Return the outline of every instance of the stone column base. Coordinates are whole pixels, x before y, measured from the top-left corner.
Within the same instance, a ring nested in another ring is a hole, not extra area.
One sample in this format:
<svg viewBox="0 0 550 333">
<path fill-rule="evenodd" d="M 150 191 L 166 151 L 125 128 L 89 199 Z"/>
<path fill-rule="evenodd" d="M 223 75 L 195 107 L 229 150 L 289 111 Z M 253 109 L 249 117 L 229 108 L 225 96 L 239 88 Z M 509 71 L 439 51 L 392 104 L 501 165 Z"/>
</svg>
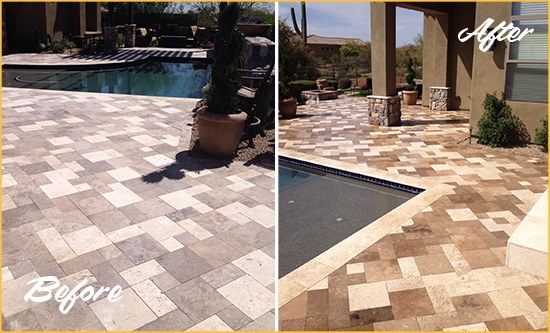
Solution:
<svg viewBox="0 0 550 333">
<path fill-rule="evenodd" d="M 136 24 L 126 24 L 125 27 L 124 33 L 125 43 L 124 47 L 126 48 L 130 48 L 135 46 L 136 30 Z"/>
<path fill-rule="evenodd" d="M 116 54 L 118 51 L 118 29 L 115 25 L 114 27 L 104 27 L 105 34 L 104 39 L 104 53 L 107 54 Z"/>
<path fill-rule="evenodd" d="M 449 94 L 451 87 L 430 87 L 430 110 L 447 111 L 450 100 L 450 94 Z"/>
<path fill-rule="evenodd" d="M 401 109 L 399 96 L 372 96 L 367 96 L 368 121 L 369 125 L 394 126 L 401 126 Z"/>
</svg>

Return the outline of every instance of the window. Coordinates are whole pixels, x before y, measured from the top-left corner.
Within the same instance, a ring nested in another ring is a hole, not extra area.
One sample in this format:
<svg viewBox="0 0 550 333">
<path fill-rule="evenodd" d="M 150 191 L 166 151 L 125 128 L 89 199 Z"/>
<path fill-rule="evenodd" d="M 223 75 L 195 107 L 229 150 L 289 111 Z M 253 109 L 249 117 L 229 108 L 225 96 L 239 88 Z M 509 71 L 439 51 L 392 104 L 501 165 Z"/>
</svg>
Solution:
<svg viewBox="0 0 550 333">
<path fill-rule="evenodd" d="M 516 2 L 512 4 L 512 13 L 511 20 L 515 26 L 519 27 L 522 31 L 525 29 L 534 29 L 534 32 L 526 35 L 521 41 L 510 43 L 507 65 L 505 95 L 506 100 L 515 101 L 540 102 L 548 103 L 548 2 Z"/>
</svg>

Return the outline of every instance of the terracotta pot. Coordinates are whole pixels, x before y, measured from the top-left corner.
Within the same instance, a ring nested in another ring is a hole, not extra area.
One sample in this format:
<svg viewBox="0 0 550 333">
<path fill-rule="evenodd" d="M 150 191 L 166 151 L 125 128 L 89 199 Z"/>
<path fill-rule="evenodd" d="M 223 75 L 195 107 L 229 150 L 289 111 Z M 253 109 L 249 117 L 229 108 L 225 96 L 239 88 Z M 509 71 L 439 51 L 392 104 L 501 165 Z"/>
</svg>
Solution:
<svg viewBox="0 0 550 333">
<path fill-rule="evenodd" d="M 404 103 L 406 105 L 415 105 L 417 101 L 418 97 L 418 91 L 403 91 Z"/>
<path fill-rule="evenodd" d="M 209 112 L 207 107 L 203 107 L 197 110 L 200 147 L 207 155 L 219 157 L 226 157 L 234 154 L 241 140 L 242 135 L 247 114 L 244 111 L 237 114 L 220 114 Z"/>
<path fill-rule="evenodd" d="M 296 115 L 297 107 L 297 101 L 293 98 L 289 98 L 291 99 L 287 99 L 280 101 L 279 102 L 279 111 L 282 117 L 286 119 L 292 118 Z"/>
</svg>

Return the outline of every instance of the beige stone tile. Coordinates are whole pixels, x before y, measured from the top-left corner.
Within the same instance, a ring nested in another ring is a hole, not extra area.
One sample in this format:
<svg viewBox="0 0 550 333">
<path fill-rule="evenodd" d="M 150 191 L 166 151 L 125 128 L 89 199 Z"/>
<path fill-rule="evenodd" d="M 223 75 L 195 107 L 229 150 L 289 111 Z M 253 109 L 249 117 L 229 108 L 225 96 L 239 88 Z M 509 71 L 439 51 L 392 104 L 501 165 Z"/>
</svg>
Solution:
<svg viewBox="0 0 550 333">
<path fill-rule="evenodd" d="M 222 320 L 216 315 L 210 317 L 195 325 L 188 329 L 187 331 L 233 331 L 230 326 L 229 326 Z"/>
<path fill-rule="evenodd" d="M 156 316 L 160 317 L 178 308 L 151 280 L 148 279 L 132 286 L 132 288 L 136 293 L 147 305 L 154 312 Z"/>
<path fill-rule="evenodd" d="M 149 308 L 131 288 L 127 288 L 122 291 L 120 299 L 115 302 L 110 302 L 106 297 L 100 300 L 91 304 L 90 307 L 105 328 L 110 331 L 129 331 L 134 330 L 156 319 L 155 315 Z"/>
<path fill-rule="evenodd" d="M 256 280 L 262 284 L 263 286 L 267 286 L 274 282 L 275 282 L 275 260 L 271 257 L 260 250 L 256 250 L 240 258 L 233 261 L 232 264 L 239 268 Z"/>
<path fill-rule="evenodd" d="M 347 264 L 346 266 L 347 274 L 349 275 L 353 274 L 364 273 L 365 271 L 365 267 L 363 263 L 356 263 L 352 264 Z"/>
<path fill-rule="evenodd" d="M 488 331 L 488 329 L 485 323 L 475 323 L 477 324 L 472 324 L 457 326 L 448 328 L 444 328 L 443 331 Z"/>
<path fill-rule="evenodd" d="M 155 166 L 158 167 L 164 166 L 173 163 L 173 159 L 170 158 L 162 154 L 159 154 L 151 156 L 145 157 L 143 159 Z"/>
<path fill-rule="evenodd" d="M 131 225 L 126 227 L 107 233 L 106 235 L 113 243 L 117 243 L 122 241 L 145 233 L 138 225 Z"/>
<path fill-rule="evenodd" d="M 120 182 L 124 181 L 141 177 L 141 175 L 129 167 L 123 167 L 113 170 L 107 171 L 108 174 L 115 179 Z"/>
<path fill-rule="evenodd" d="M 2 313 L 5 318 L 28 309 L 38 304 L 34 302 L 24 302 L 24 295 L 28 292 L 29 288 L 28 282 L 39 277 L 38 273 L 32 272 L 15 279 L 8 281 L 2 283 Z"/>
<path fill-rule="evenodd" d="M 319 290 L 328 289 L 328 277 L 326 277 L 324 278 L 316 284 L 310 288 L 309 289 L 310 291 L 315 290 Z"/>
<path fill-rule="evenodd" d="M 175 251 L 186 246 L 182 245 L 179 241 L 172 237 L 171 237 L 158 242 L 164 247 L 164 248 L 171 252 Z"/>
<path fill-rule="evenodd" d="M 393 292 L 405 290 L 416 289 L 424 287 L 424 282 L 421 277 L 416 276 L 412 276 L 407 278 L 401 279 L 391 280 L 385 281 L 388 292 Z"/>
<path fill-rule="evenodd" d="M 86 284 L 84 286 L 90 285 L 91 284 L 95 282 L 97 282 L 97 280 L 93 274 L 91 273 L 89 269 L 85 269 L 78 272 L 69 275 L 64 277 L 59 280 L 61 285 L 65 285 L 72 289 L 82 282 L 85 278 L 87 280 Z"/>
<path fill-rule="evenodd" d="M 8 266 L 6 266 L 2 268 L 2 282 L 4 282 L 9 281 L 14 279 L 14 277 L 11 272 Z"/>
<path fill-rule="evenodd" d="M 216 211 L 225 216 L 228 217 L 235 215 L 239 213 L 243 214 L 243 213 L 247 212 L 250 208 L 239 202 L 237 202 L 218 208 Z"/>
<path fill-rule="evenodd" d="M 348 294 L 350 311 L 355 311 L 375 308 L 389 306 L 390 302 L 386 286 L 384 282 L 375 282 L 373 283 L 367 283 L 348 286 Z"/>
<path fill-rule="evenodd" d="M 18 183 L 11 174 L 3 174 L 2 177 L 2 188 L 6 188 L 17 185 Z"/>
<path fill-rule="evenodd" d="M 418 276 L 420 276 L 420 273 L 416 264 L 414 260 L 414 257 L 405 257 L 401 258 L 397 258 L 398 262 L 403 278 Z"/>
<path fill-rule="evenodd" d="M 213 236 L 213 234 L 208 231 L 191 219 L 186 219 L 177 223 L 180 226 L 195 237 L 200 240 L 203 240 Z"/>
<path fill-rule="evenodd" d="M 431 300 L 436 313 L 443 313 L 447 312 L 456 311 L 453 304 L 444 286 L 431 286 L 426 288 L 426 289 Z"/>
<path fill-rule="evenodd" d="M 17 207 L 17 206 L 12 199 L 8 194 L 4 194 L 3 196 L 2 194 L 2 211 L 4 211 L 12 209 Z"/>
<path fill-rule="evenodd" d="M 249 276 L 246 275 L 216 290 L 249 317 L 253 320 L 258 318 L 273 308 L 275 303 L 275 295 L 268 289 Z"/>
<path fill-rule="evenodd" d="M 468 208 L 463 208 L 461 209 L 450 209 L 446 210 L 446 211 L 454 222 L 466 221 L 471 220 L 476 220 L 477 218 L 475 214 Z"/>
<path fill-rule="evenodd" d="M 112 244 L 111 240 L 101 232 L 101 230 L 95 226 L 91 226 L 63 235 L 63 237 L 67 243 L 74 251 L 77 255 L 81 255 L 101 248 Z"/>
<path fill-rule="evenodd" d="M 540 311 L 537 306 L 522 288 L 515 288 L 511 289 L 507 289 L 494 291 L 487 293 L 501 314 L 504 318 L 524 315 Z"/>
<path fill-rule="evenodd" d="M 201 203 L 191 195 L 186 193 L 184 189 L 179 191 L 173 192 L 163 195 L 159 196 L 160 200 L 161 199 L 174 208 L 179 210 L 199 204 Z"/>
<path fill-rule="evenodd" d="M 143 199 L 120 183 L 108 185 L 114 191 L 106 193 L 101 194 L 114 206 L 118 208 L 126 206 L 142 201 Z"/>
<path fill-rule="evenodd" d="M 120 272 L 120 274 L 131 286 L 150 278 L 167 271 L 159 264 L 155 260 L 151 260 L 139 265 Z"/>
<path fill-rule="evenodd" d="M 160 242 L 161 241 L 185 232 L 185 230 L 180 226 L 167 217 L 163 215 L 153 219 L 148 220 L 138 224 L 138 226 L 156 240 Z"/>
<path fill-rule="evenodd" d="M 529 323 L 533 328 L 533 329 L 538 330 L 546 328 L 548 328 L 548 311 L 544 311 L 546 312 L 537 312 L 529 314 L 526 314 L 525 317 Z"/>
<path fill-rule="evenodd" d="M 51 227 L 50 228 L 44 229 L 37 232 L 37 234 L 47 248 L 58 263 L 74 258 L 76 255 L 72 248 L 68 245 L 61 235 L 59 234 L 55 228 Z"/>
<path fill-rule="evenodd" d="M 62 181 L 58 181 L 54 183 L 40 186 L 40 189 L 51 199 L 52 199 L 72 194 L 79 192 L 75 187 L 67 181 L 63 180 Z"/>
<path fill-rule="evenodd" d="M 259 205 L 252 208 L 247 211 L 243 212 L 243 216 L 244 215 L 260 224 L 266 228 L 270 228 L 275 226 L 275 211 L 263 205 Z"/>
</svg>

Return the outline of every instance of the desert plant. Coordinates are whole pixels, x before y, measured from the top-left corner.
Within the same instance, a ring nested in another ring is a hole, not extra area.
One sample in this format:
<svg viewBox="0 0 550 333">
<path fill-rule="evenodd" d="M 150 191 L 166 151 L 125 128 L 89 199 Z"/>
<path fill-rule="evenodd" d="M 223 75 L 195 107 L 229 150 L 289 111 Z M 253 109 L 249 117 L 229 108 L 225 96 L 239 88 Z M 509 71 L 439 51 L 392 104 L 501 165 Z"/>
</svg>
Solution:
<svg viewBox="0 0 550 333">
<path fill-rule="evenodd" d="M 539 121 L 543 123 L 541 128 L 536 128 L 535 131 L 535 138 L 534 142 L 537 144 L 543 146 L 541 147 L 544 152 L 548 152 L 548 116 L 545 116 L 547 117 Z"/>
<path fill-rule="evenodd" d="M 206 104 L 208 107 L 208 111 L 222 114 L 239 113 L 238 107 L 239 101 L 236 94 L 242 85 L 241 76 L 238 70 L 238 63 L 244 44 L 244 37 L 236 28 L 240 10 L 239 4 L 235 2 L 231 2 L 220 15 L 218 21 L 219 27 L 219 31 L 216 35 L 215 42 L 215 53 L 213 58 L 212 71 L 212 83 L 206 94 Z"/>
<path fill-rule="evenodd" d="M 63 53 L 67 48 L 71 48 L 75 47 L 75 46 L 74 42 L 70 41 L 64 37 L 62 31 L 57 31 L 59 32 L 55 32 L 53 36 L 52 35 L 48 33 L 46 36 L 48 49 L 52 51 L 54 53 Z"/>
<path fill-rule="evenodd" d="M 416 84 L 414 80 L 416 76 L 416 74 L 412 67 L 413 63 L 412 58 L 409 58 L 406 66 L 407 70 L 407 74 L 405 80 L 406 78 L 407 85 L 404 90 L 411 91 L 415 91 L 416 89 Z"/>
<path fill-rule="evenodd" d="M 304 45 L 307 45 L 307 23 L 306 10 L 306 6 L 305 2 L 301 2 L 301 31 L 298 26 L 294 9 L 295 8 L 291 7 L 291 17 L 293 22 L 294 28 L 296 33 L 301 36 Z"/>
<path fill-rule="evenodd" d="M 340 88 L 341 89 L 347 89 L 351 87 L 352 83 L 352 81 L 348 78 L 342 78 L 338 80 L 338 85 Z"/>
<path fill-rule="evenodd" d="M 503 98 L 497 98 L 496 93 L 486 95 L 483 105 L 485 111 L 478 122 L 478 126 L 479 130 L 477 135 L 479 143 L 493 147 L 499 147 L 504 146 L 518 140 L 519 130 L 522 125 L 521 120 L 512 116 L 511 109 L 509 105 L 508 106 Z"/>
</svg>

